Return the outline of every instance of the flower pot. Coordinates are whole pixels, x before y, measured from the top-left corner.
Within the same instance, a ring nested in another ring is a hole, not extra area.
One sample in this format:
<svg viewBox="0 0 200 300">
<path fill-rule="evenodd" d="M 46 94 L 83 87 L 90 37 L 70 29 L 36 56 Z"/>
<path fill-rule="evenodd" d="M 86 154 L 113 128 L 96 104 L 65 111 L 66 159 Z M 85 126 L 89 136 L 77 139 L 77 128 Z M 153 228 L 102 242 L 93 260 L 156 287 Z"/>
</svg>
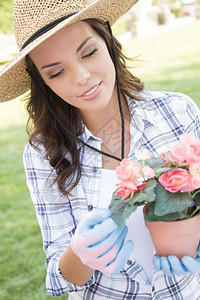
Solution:
<svg viewBox="0 0 200 300">
<path fill-rule="evenodd" d="M 145 221 L 145 224 L 149 231 L 158 256 L 163 256 L 176 255 L 180 260 L 184 256 L 189 256 L 196 259 L 199 244 L 200 240 L 200 214 L 198 214 L 192 218 L 170 222 L 151 222 Z"/>
</svg>

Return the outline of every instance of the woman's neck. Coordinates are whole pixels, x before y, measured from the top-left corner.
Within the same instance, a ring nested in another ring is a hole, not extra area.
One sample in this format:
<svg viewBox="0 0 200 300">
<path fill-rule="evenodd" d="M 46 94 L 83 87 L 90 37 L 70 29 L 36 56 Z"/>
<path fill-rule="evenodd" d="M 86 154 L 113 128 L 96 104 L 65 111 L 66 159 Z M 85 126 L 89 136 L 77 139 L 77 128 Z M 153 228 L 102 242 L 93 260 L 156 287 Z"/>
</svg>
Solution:
<svg viewBox="0 0 200 300">
<path fill-rule="evenodd" d="M 90 112 L 86 117 L 82 116 L 83 118 L 84 123 L 87 127 L 92 133 L 94 135 L 100 138 L 104 139 L 105 137 L 105 131 L 109 132 L 108 131 L 118 127 L 119 128 L 121 128 L 121 119 L 118 101 L 117 97 L 116 97 L 112 100 L 111 100 L 105 108 L 99 111 L 95 112 Z M 130 113 L 128 105 L 125 97 L 122 93 L 121 95 L 121 99 L 124 118 L 129 120 L 130 116 Z"/>
<path fill-rule="evenodd" d="M 115 101 L 110 101 L 108 105 L 104 110 L 94 113 L 89 114 L 89 118 L 84 122 L 88 129 L 97 137 L 102 138 L 101 151 L 105 152 L 115 156 L 121 158 L 122 152 L 121 154 L 122 136 L 122 125 L 120 113 L 119 106 L 117 98 L 115 98 Z M 122 106 L 123 110 L 124 120 L 124 154 L 127 158 L 130 150 L 130 122 L 131 118 L 129 109 L 128 104 L 124 95 L 121 95 Z M 113 159 L 106 156 L 102 156 L 102 164 L 103 168 L 110 169 L 115 169 L 119 165 L 119 161 Z"/>
</svg>

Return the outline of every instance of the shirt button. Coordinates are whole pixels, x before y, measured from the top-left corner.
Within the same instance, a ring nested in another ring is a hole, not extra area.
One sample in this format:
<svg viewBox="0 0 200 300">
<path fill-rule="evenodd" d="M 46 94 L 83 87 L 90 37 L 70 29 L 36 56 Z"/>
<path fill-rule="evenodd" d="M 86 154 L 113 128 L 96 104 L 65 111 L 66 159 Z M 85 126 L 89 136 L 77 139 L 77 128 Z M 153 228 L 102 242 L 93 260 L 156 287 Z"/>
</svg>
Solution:
<svg viewBox="0 0 200 300">
<path fill-rule="evenodd" d="M 128 265 L 131 265 L 132 263 L 131 259 L 130 261 L 129 259 L 127 262 Z"/>
<path fill-rule="evenodd" d="M 155 290 L 155 287 L 153 285 L 152 287 L 152 292 L 156 291 Z"/>
<path fill-rule="evenodd" d="M 63 275 L 62 274 L 60 268 L 59 269 L 59 274 Z"/>
<path fill-rule="evenodd" d="M 96 171 L 97 173 L 97 167 L 93 167 L 92 171 L 95 173 Z"/>
<path fill-rule="evenodd" d="M 93 206 L 91 205 L 92 204 L 88 205 L 88 210 L 89 212 L 93 210 Z"/>
</svg>

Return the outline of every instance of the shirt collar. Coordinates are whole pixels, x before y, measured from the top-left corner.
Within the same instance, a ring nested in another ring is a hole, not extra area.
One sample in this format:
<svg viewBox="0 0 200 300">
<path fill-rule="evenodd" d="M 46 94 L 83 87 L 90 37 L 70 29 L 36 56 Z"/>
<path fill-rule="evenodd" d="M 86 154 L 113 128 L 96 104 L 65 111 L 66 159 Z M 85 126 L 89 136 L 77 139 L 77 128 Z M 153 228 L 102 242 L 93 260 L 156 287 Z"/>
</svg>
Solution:
<svg viewBox="0 0 200 300">
<path fill-rule="evenodd" d="M 129 97 L 125 95 L 129 108 L 131 115 L 132 123 L 133 121 L 133 126 L 140 129 L 144 127 L 142 123 L 145 121 L 150 123 L 157 127 L 157 125 L 154 120 L 155 116 L 155 107 L 156 106 L 152 105 L 152 101 L 155 97 L 154 98 L 153 93 L 151 93 L 144 91 L 145 92 L 133 93 L 133 97 Z M 78 137 L 80 138 L 86 143 L 87 143 L 91 140 L 95 140 L 101 142 L 102 142 L 102 140 L 94 135 L 92 133 L 86 126 L 87 125 L 83 124 L 83 133 Z M 134 100 L 134 96 L 136 96 L 142 99 L 144 101 Z M 79 148 L 83 145 L 79 142 L 77 142 L 78 144 L 78 148 Z"/>
<path fill-rule="evenodd" d="M 148 122 L 157 127 L 158 126 L 155 121 L 155 106 L 153 102 L 155 98 L 153 94 L 153 93 L 148 92 L 145 91 L 137 93 L 133 93 L 133 97 L 126 97 L 129 107 L 131 114 L 131 118 L 133 123 L 136 128 L 141 128 L 141 122 Z M 141 98 L 141 102 L 140 100 L 134 100 L 135 96 Z"/>
<path fill-rule="evenodd" d="M 90 140 L 95 140 L 101 142 L 103 141 L 99 138 L 93 135 L 91 131 L 87 128 L 85 124 L 83 124 L 83 132 L 80 136 L 79 134 L 79 137 L 83 142 L 88 143 L 89 143 Z M 78 150 L 81 146 L 82 148 L 82 143 L 77 141 L 77 144 Z"/>
</svg>

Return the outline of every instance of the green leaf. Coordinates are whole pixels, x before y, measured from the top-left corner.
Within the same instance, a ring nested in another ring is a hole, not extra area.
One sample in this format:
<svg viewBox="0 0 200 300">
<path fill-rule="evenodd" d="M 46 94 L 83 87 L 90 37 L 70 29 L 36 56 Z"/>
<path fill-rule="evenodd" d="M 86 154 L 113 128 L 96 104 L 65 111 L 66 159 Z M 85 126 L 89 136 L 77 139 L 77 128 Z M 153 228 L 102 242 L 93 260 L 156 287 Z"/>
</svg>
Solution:
<svg viewBox="0 0 200 300">
<path fill-rule="evenodd" d="M 198 189 L 196 190 L 191 193 L 193 198 L 193 201 L 198 205 L 200 205 L 200 189 Z"/>
<path fill-rule="evenodd" d="M 150 222 L 167 221 L 173 221 L 185 219 L 187 214 L 187 209 L 184 210 L 180 212 L 178 212 L 167 214 L 163 216 L 159 216 L 154 213 L 155 207 L 155 202 L 153 202 L 149 204 L 146 211 L 145 220 Z"/>
<path fill-rule="evenodd" d="M 4 61 L 0 61 L 0 65 L 4 65 L 8 63 L 10 61 L 8 60 L 2 60 Z"/>
<path fill-rule="evenodd" d="M 110 206 L 109 204 L 108 208 L 112 213 L 112 218 L 118 226 L 119 227 L 124 225 L 126 221 L 126 217 L 127 219 L 133 211 L 134 212 L 137 208 L 137 206 L 133 206 L 121 199 L 121 196 L 119 199 L 119 196 L 114 196 L 111 201 Z"/>
<path fill-rule="evenodd" d="M 138 200 L 138 198 L 144 199 L 142 200 L 148 202 L 153 202 L 155 199 L 155 195 L 156 197 L 155 193 L 157 184 L 157 181 L 154 179 L 149 179 L 147 183 L 144 188 L 140 191 L 136 193 L 135 194 L 136 202 L 140 202 Z"/>
<path fill-rule="evenodd" d="M 124 201 L 129 203 L 131 205 L 138 205 L 136 206 L 142 205 L 147 202 L 151 202 L 154 201 L 155 197 L 155 188 L 157 184 L 157 182 L 153 179 L 149 179 L 147 183 L 143 189 L 134 193 L 133 197 L 130 197 L 124 200 Z"/>
<path fill-rule="evenodd" d="M 109 204 L 108 208 L 112 213 L 112 218 L 119 227 L 125 224 L 127 218 L 136 210 L 138 206 L 144 205 L 146 202 L 150 202 L 154 201 L 155 197 L 155 188 L 157 184 L 156 180 L 152 179 L 150 179 L 142 190 L 135 193 L 134 193 L 133 197 L 130 197 L 124 200 L 123 201 L 120 195 L 115 196 L 115 191 L 113 194 L 110 205 Z"/>
<path fill-rule="evenodd" d="M 183 211 L 192 205 L 192 196 L 187 193 L 183 193 L 179 192 L 175 193 L 171 193 L 165 190 L 165 189 L 162 185 L 158 183 L 157 188 L 155 204 L 155 209 L 154 211 L 155 215 L 159 216 L 163 216 L 169 214 Z"/>
<path fill-rule="evenodd" d="M 165 160 L 163 158 L 155 157 L 151 157 L 150 159 L 146 160 L 145 165 L 147 165 L 151 167 L 151 168 L 155 170 L 159 168 L 160 168 L 165 165 Z"/>
<path fill-rule="evenodd" d="M 161 168 L 157 168 L 154 170 L 157 178 L 158 177 L 164 172 L 169 171 L 173 168 L 166 168 L 168 167 L 164 168 L 165 167 Z"/>
</svg>

